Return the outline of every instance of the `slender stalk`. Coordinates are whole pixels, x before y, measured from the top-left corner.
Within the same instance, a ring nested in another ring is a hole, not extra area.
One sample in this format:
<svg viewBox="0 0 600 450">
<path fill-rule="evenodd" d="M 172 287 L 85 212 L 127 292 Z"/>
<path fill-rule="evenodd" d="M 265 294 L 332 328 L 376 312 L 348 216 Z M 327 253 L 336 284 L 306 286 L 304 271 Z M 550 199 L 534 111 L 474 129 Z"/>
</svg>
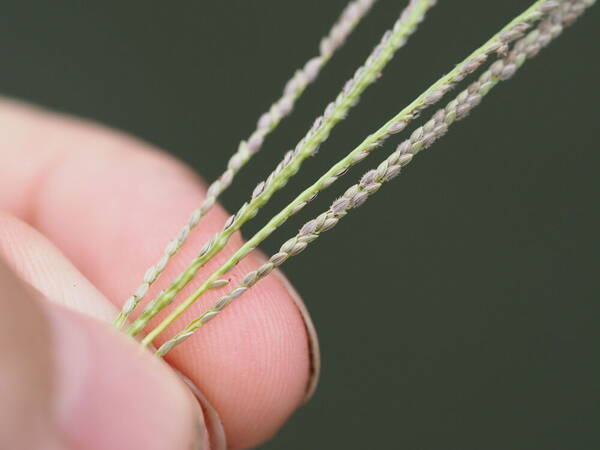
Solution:
<svg viewBox="0 0 600 450">
<path fill-rule="evenodd" d="M 351 187 L 323 213 L 303 226 L 297 235 L 285 242 L 281 247 L 269 260 L 256 270 L 249 272 L 237 287 L 215 302 L 212 307 L 188 324 L 183 330 L 167 341 L 156 351 L 157 355 L 163 356 L 219 314 L 224 308 L 289 258 L 298 254 L 323 233 L 333 228 L 350 210 L 363 204 L 369 197 L 379 190 L 383 183 L 389 181 L 400 173 L 402 167 L 408 164 L 418 152 L 431 146 L 436 140 L 445 135 L 454 121 L 464 118 L 497 83 L 511 77 L 526 60 L 536 55 L 539 50 L 560 34 L 564 25 L 569 24 L 589 6 L 591 2 L 577 1 L 573 3 L 566 2 L 558 8 L 533 31 L 516 43 L 512 51 L 504 58 L 498 60 L 473 83 L 444 108 L 437 111 L 427 123 L 416 130 L 410 138 L 401 143 L 393 153 L 375 169 L 369 171 L 361 178 L 360 182 Z"/>
<path fill-rule="evenodd" d="M 370 9 L 377 0 L 354 0 L 348 4 L 326 37 L 321 40 L 319 48 L 320 52 L 318 56 L 311 58 L 301 69 L 297 70 L 292 78 L 286 83 L 283 94 L 277 101 L 272 104 L 269 110 L 261 115 L 255 130 L 247 140 L 241 141 L 237 150 L 228 161 L 227 168 L 221 176 L 209 186 L 206 197 L 201 206 L 192 212 L 188 222 L 180 231 L 177 237 L 171 240 L 165 248 L 162 256 L 157 263 L 146 271 L 142 283 L 131 297 L 127 299 L 120 313 L 115 321 L 115 326 L 122 327 L 126 322 L 128 318 L 145 296 L 149 288 L 159 277 L 164 270 L 172 256 L 182 247 L 190 233 L 199 223 L 212 207 L 221 193 L 230 185 L 234 177 L 251 158 L 255 154 L 260 150 L 265 137 L 277 127 L 281 120 L 292 112 L 295 103 L 310 83 L 314 82 L 322 68 L 338 48 L 342 46 L 354 28 Z"/>
<path fill-rule="evenodd" d="M 187 269 L 162 293 L 150 303 L 128 329 L 130 335 L 137 335 L 153 317 L 170 304 L 177 294 L 213 256 L 223 249 L 232 234 L 256 215 L 261 207 L 268 202 L 272 195 L 284 186 L 290 178 L 296 174 L 305 159 L 314 154 L 318 148 L 328 137 L 334 126 L 345 117 L 348 112 L 358 101 L 363 91 L 374 81 L 396 52 L 416 29 L 430 7 L 434 5 L 434 0 L 410 0 L 409 4 L 404 10 L 392 30 L 385 33 L 382 40 L 367 59 L 365 63 L 346 84 L 336 100 L 328 105 L 323 116 L 317 118 L 309 132 L 297 145 L 294 150 L 287 153 L 284 158 L 264 182 L 259 183 L 253 192 L 251 200 L 243 205 L 238 211 L 227 220 L 222 231 L 218 232 L 201 250 L 199 254 Z"/>
<path fill-rule="evenodd" d="M 386 138 L 402 129 L 423 109 L 437 102 L 456 84 L 479 67 L 486 59 L 489 54 L 497 51 L 506 52 L 509 44 L 521 36 L 531 24 L 559 6 L 559 2 L 552 0 L 539 0 L 514 19 L 500 31 L 446 75 L 442 77 L 410 104 L 378 130 L 367 138 L 344 158 L 337 163 L 320 178 L 277 214 L 218 269 L 193 293 L 180 304 L 154 329 L 143 339 L 142 344 L 147 345 L 174 321 L 206 291 L 214 281 L 227 272 L 290 217 L 298 211 L 321 191 L 332 184 L 352 166 L 366 157 L 376 148 L 380 146 Z"/>
</svg>

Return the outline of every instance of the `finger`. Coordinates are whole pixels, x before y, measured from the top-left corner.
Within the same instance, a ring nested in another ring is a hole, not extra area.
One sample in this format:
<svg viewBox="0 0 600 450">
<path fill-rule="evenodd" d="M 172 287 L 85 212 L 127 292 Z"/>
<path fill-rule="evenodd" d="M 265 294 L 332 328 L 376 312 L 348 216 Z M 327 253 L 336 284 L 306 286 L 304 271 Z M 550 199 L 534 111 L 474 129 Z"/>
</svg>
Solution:
<svg viewBox="0 0 600 450">
<path fill-rule="evenodd" d="M 0 179 L 0 193 L 12 186 L 25 186 L 18 199 L 0 197 L 0 203 L 26 218 L 57 244 L 98 288 L 118 305 L 134 290 L 147 266 L 156 261 L 169 238 L 173 237 L 204 196 L 204 189 L 188 170 L 163 154 L 148 150 L 146 146 L 129 138 L 79 122 L 5 104 L 0 110 L 0 122 L 4 127 L 0 153 L 0 168 L 6 172 Z M 270 436 L 303 400 L 310 379 L 311 363 L 306 328 L 313 329 L 308 318 L 303 319 L 297 305 L 298 299 L 281 277 L 275 276 L 263 281 L 183 346 L 172 353 L 169 360 L 190 377 L 203 391 L 222 417 L 230 442 L 235 446 L 255 445 Z M 199 248 L 224 222 L 227 214 L 217 205 L 189 238 L 189 242 L 176 257 L 150 295 L 154 294 L 187 265 Z M 261 255 L 252 255 L 237 266 L 231 276 L 233 285 L 246 272 L 256 267 L 261 261 Z M 213 269 L 241 243 L 240 236 L 234 236 L 227 247 L 206 269 Z M 186 314 L 183 321 L 193 318 L 218 296 L 219 292 L 213 292 Z M 14 155 L 30 155 L 29 163 L 24 164 Z M 174 330 L 183 325 L 179 320 Z M 197 286 L 197 280 L 187 290 Z"/>
<path fill-rule="evenodd" d="M 20 278 L 38 290 L 44 293 L 45 297 L 56 303 L 107 322 L 111 321 L 117 312 L 117 308 L 111 303 L 62 255 L 58 249 L 47 240 L 44 236 L 14 216 L 0 211 L 0 256 Z"/>
<path fill-rule="evenodd" d="M 60 252 L 54 245 L 38 232 L 12 215 L 0 211 L 0 256 L 19 277 L 39 291 L 44 293 L 44 298 L 58 304 L 102 320 L 109 323 L 116 316 L 117 310 Z M 210 437 L 213 450 L 224 448 L 224 440 L 222 426 L 211 407 L 200 394 L 198 398 L 206 416 L 205 422 L 207 430 L 206 438 Z"/>
<path fill-rule="evenodd" d="M 40 302 L 41 294 L 26 285 L 0 260 L 0 309 L 0 347 L 3 357 L 0 384 L 2 402 L 0 406 L 0 448 L 33 450 L 42 448 L 52 450 L 79 448 L 94 450 L 171 449 L 175 450 L 191 448 L 201 436 L 196 431 L 195 411 L 190 396 L 168 368 L 106 325 L 57 305 Z"/>
<path fill-rule="evenodd" d="M 47 448 L 54 450 L 59 448 L 59 435 L 51 420 L 51 405 L 52 399 L 50 393 L 53 382 L 51 377 L 40 377 L 39 373 L 50 374 L 52 364 L 48 350 L 49 330 L 41 312 L 29 299 L 29 294 L 22 285 L 5 267 L 0 260 L 0 306 L 3 312 L 0 316 L 0 348 L 3 358 L 0 375 L 0 448 L 21 448 L 26 449 L 41 448 L 43 442 L 48 443 Z"/>
</svg>

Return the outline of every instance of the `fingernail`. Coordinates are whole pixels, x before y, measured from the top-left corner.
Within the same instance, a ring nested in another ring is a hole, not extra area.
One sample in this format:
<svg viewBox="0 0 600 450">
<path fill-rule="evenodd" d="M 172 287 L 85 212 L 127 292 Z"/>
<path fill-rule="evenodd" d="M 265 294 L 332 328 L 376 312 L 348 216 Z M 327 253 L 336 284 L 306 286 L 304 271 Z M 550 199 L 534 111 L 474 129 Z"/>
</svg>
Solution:
<svg viewBox="0 0 600 450">
<path fill-rule="evenodd" d="M 290 294 L 302 317 L 304 324 L 308 340 L 310 367 L 310 371 L 304 398 L 304 404 L 314 395 L 319 380 L 321 369 L 321 364 L 320 349 L 317 332 L 313 323 L 310 315 L 302 299 L 294 287 L 280 270 L 275 270 L 274 274 L 284 285 Z"/>
<path fill-rule="evenodd" d="M 198 405 L 198 420 L 196 438 L 191 449 L 196 450 L 226 450 L 227 448 L 225 433 L 222 423 L 218 414 L 206 397 L 189 378 L 177 370 L 173 369 L 189 389 Z"/>
<path fill-rule="evenodd" d="M 196 414 L 195 435 L 192 443 L 190 449 L 193 450 L 210 450 L 210 444 L 205 422 L 204 417 L 199 405 L 196 405 Z M 195 404 L 197 402 L 194 400 Z"/>
</svg>

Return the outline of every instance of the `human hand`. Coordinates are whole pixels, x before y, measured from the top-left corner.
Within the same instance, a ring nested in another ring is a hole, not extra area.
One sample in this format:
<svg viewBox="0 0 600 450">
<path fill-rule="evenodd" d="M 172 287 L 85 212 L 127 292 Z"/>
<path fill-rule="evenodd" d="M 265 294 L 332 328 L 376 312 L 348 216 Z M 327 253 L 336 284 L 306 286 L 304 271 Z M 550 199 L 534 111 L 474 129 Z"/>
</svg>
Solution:
<svg viewBox="0 0 600 450">
<path fill-rule="evenodd" d="M 204 197 L 204 185 L 182 164 L 134 139 L 85 122 L 44 112 L 12 102 L 0 102 L 0 342 L 3 359 L 0 372 L 0 449 L 177 450 L 191 448 L 223 448 L 225 434 L 229 448 L 253 447 L 271 436 L 313 390 L 318 373 L 318 347 L 312 325 L 299 297 L 280 274 L 267 278 L 194 337 L 168 355 L 167 363 L 190 379 L 201 392 L 202 409 L 172 369 L 109 325 L 123 301 L 136 287 L 145 269 L 161 254 L 162 249 Z M 189 262 L 200 247 L 228 217 L 218 204 L 207 216 L 149 293 L 150 299 Z M 173 327 L 171 334 L 213 302 L 219 294 L 211 291 L 208 299 L 193 306 Z M 254 252 L 231 273 L 232 280 L 258 266 L 265 257 Z M 236 234 L 222 253 L 230 255 L 242 242 Z M 217 257 L 206 268 L 210 271 L 223 257 Z"/>
</svg>

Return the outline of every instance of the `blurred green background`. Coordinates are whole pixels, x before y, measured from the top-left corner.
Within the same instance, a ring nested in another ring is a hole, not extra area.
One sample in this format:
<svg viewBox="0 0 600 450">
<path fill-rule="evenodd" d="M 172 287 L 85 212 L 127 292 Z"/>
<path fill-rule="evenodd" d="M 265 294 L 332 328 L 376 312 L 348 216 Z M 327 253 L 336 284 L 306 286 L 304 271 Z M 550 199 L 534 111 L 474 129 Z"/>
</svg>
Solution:
<svg viewBox="0 0 600 450">
<path fill-rule="evenodd" d="M 598 116 L 600 64 L 598 51 L 600 6 L 596 6 L 510 81 L 498 87 L 475 112 L 415 161 L 402 175 L 308 251 L 283 268 L 304 297 L 320 333 L 324 369 L 317 394 L 264 449 L 344 448 L 467 449 L 600 449 L 599 284 L 600 244 Z M 143 138 L 181 158 L 210 180 L 218 176 L 240 139 L 249 135 L 258 117 L 280 93 L 286 79 L 311 55 L 346 1 L 104 1 L 85 2 L 61 0 L 31 2 L 4 0 L 0 9 L 0 90 L 8 95 L 94 119 Z M 305 168 L 245 231 L 246 236 L 329 166 L 528 5 L 530 1 L 442 1 L 359 104 Z M 296 116 L 282 124 L 223 200 L 228 209 L 236 209 L 254 185 L 301 136 L 363 59 L 406 2 L 381 0 L 299 103 Z M 323 210 L 341 189 L 327 192 L 262 247 L 272 251 L 311 214 Z M 347 186 L 400 142 L 397 137 L 339 184 Z"/>
</svg>

